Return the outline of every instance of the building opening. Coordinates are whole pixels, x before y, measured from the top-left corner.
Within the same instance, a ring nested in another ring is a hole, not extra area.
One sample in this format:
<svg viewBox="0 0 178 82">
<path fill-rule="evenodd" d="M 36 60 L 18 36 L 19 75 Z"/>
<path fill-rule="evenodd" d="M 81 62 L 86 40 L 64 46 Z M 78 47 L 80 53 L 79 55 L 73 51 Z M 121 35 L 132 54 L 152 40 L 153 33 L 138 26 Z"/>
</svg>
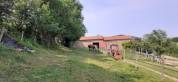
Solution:
<svg viewBox="0 0 178 82">
<path fill-rule="evenodd" d="M 101 48 L 99 46 L 99 42 L 95 42 L 92 44 L 97 46 L 97 48 Z"/>
</svg>

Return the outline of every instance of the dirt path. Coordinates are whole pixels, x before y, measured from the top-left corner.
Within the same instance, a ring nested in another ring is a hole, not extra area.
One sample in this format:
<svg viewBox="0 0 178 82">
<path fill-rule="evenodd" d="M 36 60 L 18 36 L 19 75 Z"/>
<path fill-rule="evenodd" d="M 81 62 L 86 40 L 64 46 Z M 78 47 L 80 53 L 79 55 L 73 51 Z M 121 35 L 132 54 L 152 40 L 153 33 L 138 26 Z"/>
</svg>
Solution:
<svg viewBox="0 0 178 82">
<path fill-rule="evenodd" d="M 133 62 L 129 60 L 124 61 L 129 64 L 136 65 L 137 66 L 145 69 L 153 72 L 159 74 L 161 74 L 161 72 L 153 70 L 153 69 L 140 65 Z M 174 77 L 164 74 L 165 77 L 169 79 L 175 81 L 173 82 L 178 82 L 178 79 Z"/>
</svg>

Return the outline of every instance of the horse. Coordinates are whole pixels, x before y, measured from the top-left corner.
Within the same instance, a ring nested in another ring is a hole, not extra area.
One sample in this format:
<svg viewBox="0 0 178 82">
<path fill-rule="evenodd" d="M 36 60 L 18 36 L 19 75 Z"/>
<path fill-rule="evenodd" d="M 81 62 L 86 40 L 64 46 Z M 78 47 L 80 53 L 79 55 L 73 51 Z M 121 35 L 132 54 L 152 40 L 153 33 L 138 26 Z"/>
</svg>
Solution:
<svg viewBox="0 0 178 82">
<path fill-rule="evenodd" d="M 97 51 L 97 46 L 92 44 L 90 44 L 88 45 L 89 51 L 93 51 L 93 53 L 96 49 Z"/>
</svg>

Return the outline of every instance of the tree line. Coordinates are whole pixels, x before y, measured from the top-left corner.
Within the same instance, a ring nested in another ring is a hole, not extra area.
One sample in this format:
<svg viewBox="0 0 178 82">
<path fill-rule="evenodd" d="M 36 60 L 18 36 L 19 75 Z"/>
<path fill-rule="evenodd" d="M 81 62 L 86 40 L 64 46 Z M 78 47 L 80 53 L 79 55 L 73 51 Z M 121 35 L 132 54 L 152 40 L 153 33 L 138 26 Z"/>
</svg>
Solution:
<svg viewBox="0 0 178 82">
<path fill-rule="evenodd" d="M 165 31 L 158 29 L 160 30 L 154 30 L 149 34 L 145 34 L 143 38 L 136 38 L 133 40 L 129 42 L 123 44 L 123 47 L 126 49 L 130 49 L 140 53 L 146 53 L 147 55 L 149 54 L 153 54 L 154 58 L 156 56 L 160 59 L 161 69 L 161 81 L 164 82 L 164 66 L 165 60 L 164 55 L 170 55 L 178 57 L 178 50 L 177 52 L 178 48 L 178 38 L 176 37 L 172 38 L 168 38 L 167 33 Z"/>
<path fill-rule="evenodd" d="M 51 46 L 59 44 L 61 44 L 65 46 L 70 47 L 71 44 L 85 34 L 86 30 L 86 29 L 83 23 L 83 19 L 84 19 L 81 13 L 83 8 L 81 4 L 78 0 L 1 0 L 0 3 L 0 33 L 1 31 L 0 38 L 0 42 L 5 34 L 14 36 L 19 37 L 22 41 L 27 38 L 39 43 L 47 46 Z"/>
<path fill-rule="evenodd" d="M 153 30 L 150 34 L 146 34 L 142 37 L 144 38 L 136 38 L 133 40 L 129 42 L 123 44 L 124 48 L 129 49 L 131 49 L 136 51 L 140 51 L 144 53 L 154 53 L 156 55 L 160 56 L 165 54 L 170 55 L 176 55 L 178 52 L 177 53 L 178 47 L 178 41 L 177 37 L 173 38 L 168 38 L 167 33 L 165 31 L 158 29 L 160 30 Z"/>
</svg>

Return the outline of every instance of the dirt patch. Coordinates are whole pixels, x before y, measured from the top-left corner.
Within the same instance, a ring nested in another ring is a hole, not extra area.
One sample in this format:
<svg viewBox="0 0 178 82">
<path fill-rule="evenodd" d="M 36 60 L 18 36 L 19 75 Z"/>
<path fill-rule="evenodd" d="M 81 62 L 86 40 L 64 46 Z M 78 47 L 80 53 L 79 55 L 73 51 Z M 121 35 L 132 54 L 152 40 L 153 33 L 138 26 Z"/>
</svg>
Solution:
<svg viewBox="0 0 178 82">
<path fill-rule="evenodd" d="M 173 57 L 169 56 L 164 56 L 165 58 L 165 64 L 176 67 L 178 67 L 178 58 Z"/>
</svg>

